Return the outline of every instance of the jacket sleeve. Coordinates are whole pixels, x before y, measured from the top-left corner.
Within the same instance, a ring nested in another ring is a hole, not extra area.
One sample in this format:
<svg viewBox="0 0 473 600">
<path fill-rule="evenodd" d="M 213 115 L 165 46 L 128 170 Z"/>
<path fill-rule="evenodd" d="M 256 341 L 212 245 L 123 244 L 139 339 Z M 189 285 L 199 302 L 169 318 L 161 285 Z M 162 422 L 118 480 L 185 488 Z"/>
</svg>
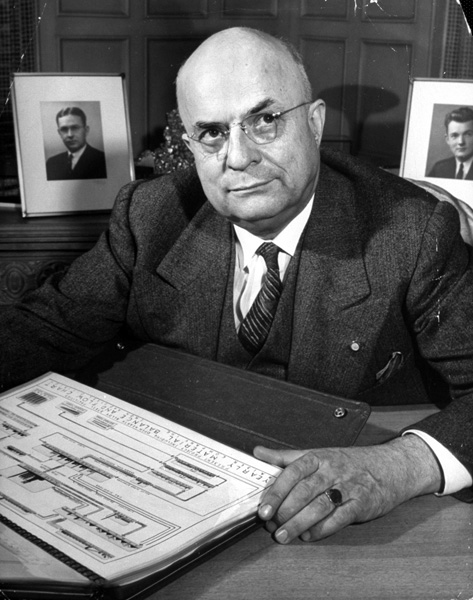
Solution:
<svg viewBox="0 0 473 600">
<path fill-rule="evenodd" d="M 410 283 L 406 304 L 413 332 L 421 355 L 449 386 L 452 402 L 440 412 L 410 427 L 424 431 L 434 437 L 447 448 L 473 473 L 473 252 L 473 248 L 463 242 L 458 232 L 458 219 L 449 218 L 451 207 L 445 203 L 439 203 L 431 218 L 425 231 L 415 270 Z M 464 500 L 473 500 L 473 490 L 465 490 L 459 494 Z"/>
<path fill-rule="evenodd" d="M 0 390 L 17 385 L 50 370 L 64 373 L 81 367 L 102 350 L 105 344 L 114 338 L 121 329 L 125 319 L 135 248 L 133 235 L 130 229 L 128 217 L 130 201 L 139 182 L 133 182 L 122 189 L 116 200 L 107 231 L 102 234 L 94 248 L 76 260 L 63 278 L 53 276 L 42 287 L 26 296 L 23 301 L 0 312 Z"/>
</svg>

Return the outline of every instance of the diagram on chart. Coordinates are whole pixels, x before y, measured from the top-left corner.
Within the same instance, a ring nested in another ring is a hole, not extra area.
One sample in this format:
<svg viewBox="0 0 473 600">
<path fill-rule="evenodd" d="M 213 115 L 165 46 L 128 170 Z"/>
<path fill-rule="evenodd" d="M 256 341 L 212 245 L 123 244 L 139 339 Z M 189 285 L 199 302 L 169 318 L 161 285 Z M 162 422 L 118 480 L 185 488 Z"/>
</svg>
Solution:
<svg viewBox="0 0 473 600">
<path fill-rule="evenodd" d="M 222 511 L 237 510 L 245 501 L 261 491 L 271 478 L 271 471 L 266 472 L 208 443 L 207 438 L 186 436 L 187 430 L 126 404 L 79 385 L 68 385 L 52 376 L 1 403 L 0 512 L 20 526 L 27 522 L 33 534 L 53 544 L 63 543 L 75 548 L 78 557 L 85 555 L 104 564 L 154 548 L 159 551 L 160 545 L 191 528 L 217 522 Z"/>
</svg>

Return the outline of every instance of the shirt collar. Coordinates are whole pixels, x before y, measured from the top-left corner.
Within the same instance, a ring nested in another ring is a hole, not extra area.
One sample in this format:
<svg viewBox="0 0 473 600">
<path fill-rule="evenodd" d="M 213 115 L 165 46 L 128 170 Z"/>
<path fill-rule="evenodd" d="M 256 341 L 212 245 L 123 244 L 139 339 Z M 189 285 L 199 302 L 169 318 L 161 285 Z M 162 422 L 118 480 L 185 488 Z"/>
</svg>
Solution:
<svg viewBox="0 0 473 600">
<path fill-rule="evenodd" d="M 276 244 L 279 248 L 292 257 L 295 253 L 297 245 L 309 218 L 312 209 L 314 198 L 314 194 L 304 209 L 271 241 Z M 243 264 L 240 264 L 240 268 L 244 268 L 248 265 L 258 248 L 263 242 L 267 241 L 234 224 L 233 226 L 239 243 L 243 253 Z"/>
<path fill-rule="evenodd" d="M 86 148 L 87 144 L 85 144 L 81 149 L 75 152 L 69 152 L 70 155 L 75 159 L 77 159 L 82 156 Z"/>
<path fill-rule="evenodd" d="M 464 173 L 468 172 L 469 169 L 473 161 L 473 157 L 472 157 L 465 161 L 458 161 L 460 160 L 456 159 L 456 166 L 457 167 L 456 171 L 458 171 L 460 164 L 463 164 Z"/>
</svg>

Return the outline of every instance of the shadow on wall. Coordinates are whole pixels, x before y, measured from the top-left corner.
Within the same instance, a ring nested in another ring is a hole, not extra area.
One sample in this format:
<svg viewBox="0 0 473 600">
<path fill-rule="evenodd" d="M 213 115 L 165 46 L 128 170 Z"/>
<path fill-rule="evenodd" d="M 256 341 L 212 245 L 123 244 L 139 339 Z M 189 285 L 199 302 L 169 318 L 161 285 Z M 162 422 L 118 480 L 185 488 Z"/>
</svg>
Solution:
<svg viewBox="0 0 473 600">
<path fill-rule="evenodd" d="M 380 165 L 387 166 L 385 162 L 400 162 L 404 129 L 404 119 L 396 119 L 393 113 L 386 118 L 388 113 L 400 105 L 401 99 L 395 92 L 374 86 L 365 86 L 354 84 L 323 89 L 316 95 L 325 101 L 327 105 L 327 111 L 326 130 L 328 135 L 341 129 L 347 131 L 351 144 L 351 154 L 365 156 Z"/>
</svg>

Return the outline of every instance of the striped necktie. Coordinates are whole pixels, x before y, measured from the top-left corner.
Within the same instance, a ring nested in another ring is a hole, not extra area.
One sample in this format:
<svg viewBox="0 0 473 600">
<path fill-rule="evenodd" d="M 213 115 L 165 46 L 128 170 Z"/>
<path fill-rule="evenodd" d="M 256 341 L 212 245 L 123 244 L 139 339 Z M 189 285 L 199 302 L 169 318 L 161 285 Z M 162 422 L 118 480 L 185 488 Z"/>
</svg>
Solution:
<svg viewBox="0 0 473 600">
<path fill-rule="evenodd" d="M 456 179 L 463 179 L 464 173 L 464 169 L 463 162 L 461 162 L 460 165 L 458 172 L 456 176 Z"/>
<path fill-rule="evenodd" d="M 267 272 L 263 280 L 262 286 L 257 296 L 240 326 L 238 333 L 239 340 L 245 348 L 250 354 L 255 355 L 262 347 L 266 339 L 276 312 L 278 303 L 283 287 L 280 277 L 278 263 L 278 258 L 279 248 L 271 242 L 265 242 L 257 249 L 256 253 L 262 256 L 266 262 Z"/>
</svg>

